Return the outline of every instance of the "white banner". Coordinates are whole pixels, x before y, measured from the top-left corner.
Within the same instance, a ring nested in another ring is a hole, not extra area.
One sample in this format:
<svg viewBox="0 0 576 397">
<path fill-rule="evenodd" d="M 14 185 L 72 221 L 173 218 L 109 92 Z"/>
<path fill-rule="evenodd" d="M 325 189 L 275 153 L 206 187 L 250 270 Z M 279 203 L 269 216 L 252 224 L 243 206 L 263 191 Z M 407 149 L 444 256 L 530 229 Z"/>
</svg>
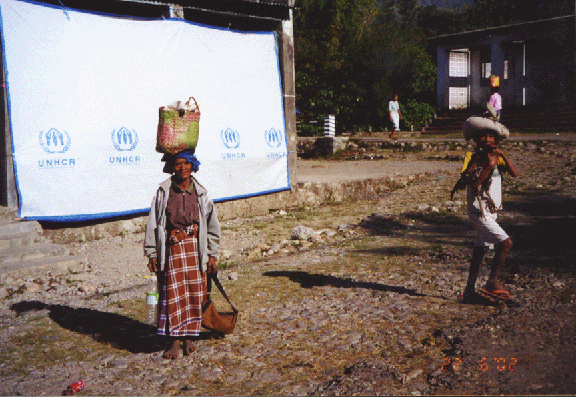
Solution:
<svg viewBox="0 0 576 397">
<path fill-rule="evenodd" d="M 147 211 L 158 184 L 169 176 L 162 173 L 161 154 L 155 151 L 159 107 L 175 101 L 187 101 L 191 95 L 197 100 L 201 112 L 199 141 L 196 154 L 201 163 L 197 178 L 217 202 L 289 189 L 288 162 L 278 55 L 274 32 L 247 33 L 215 28 L 174 19 L 162 20 L 125 19 L 18 0 L 0 0 L 1 27 L 13 152 L 21 218 L 56 221 L 76 221 L 109 217 Z"/>
</svg>

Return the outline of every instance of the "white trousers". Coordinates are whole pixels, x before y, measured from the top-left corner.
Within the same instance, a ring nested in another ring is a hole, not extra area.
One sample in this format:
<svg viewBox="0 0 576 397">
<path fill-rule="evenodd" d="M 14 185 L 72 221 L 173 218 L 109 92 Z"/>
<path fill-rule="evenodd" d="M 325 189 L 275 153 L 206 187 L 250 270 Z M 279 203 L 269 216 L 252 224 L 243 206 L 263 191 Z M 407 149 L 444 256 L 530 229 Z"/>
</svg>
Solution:
<svg viewBox="0 0 576 397">
<path fill-rule="evenodd" d="M 507 234 L 496 221 L 498 215 L 486 212 L 485 210 L 485 219 L 480 212 L 476 213 L 468 212 L 468 216 L 476 232 L 475 246 L 483 246 L 492 249 L 494 244 L 497 244 L 509 238 Z"/>
</svg>

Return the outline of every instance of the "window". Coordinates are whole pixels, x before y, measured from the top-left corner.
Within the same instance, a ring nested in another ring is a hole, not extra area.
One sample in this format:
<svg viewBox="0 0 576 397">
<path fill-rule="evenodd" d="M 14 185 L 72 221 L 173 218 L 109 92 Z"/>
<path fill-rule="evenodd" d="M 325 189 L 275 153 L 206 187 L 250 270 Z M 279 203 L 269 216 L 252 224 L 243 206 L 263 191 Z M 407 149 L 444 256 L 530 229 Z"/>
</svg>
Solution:
<svg viewBox="0 0 576 397">
<path fill-rule="evenodd" d="M 449 109 L 464 109 L 468 107 L 468 87 L 449 87 Z"/>
<path fill-rule="evenodd" d="M 450 52 L 449 57 L 449 77 L 468 77 L 468 52 Z"/>
<path fill-rule="evenodd" d="M 491 63 L 482 63 L 482 78 L 489 79 L 491 74 Z"/>
</svg>

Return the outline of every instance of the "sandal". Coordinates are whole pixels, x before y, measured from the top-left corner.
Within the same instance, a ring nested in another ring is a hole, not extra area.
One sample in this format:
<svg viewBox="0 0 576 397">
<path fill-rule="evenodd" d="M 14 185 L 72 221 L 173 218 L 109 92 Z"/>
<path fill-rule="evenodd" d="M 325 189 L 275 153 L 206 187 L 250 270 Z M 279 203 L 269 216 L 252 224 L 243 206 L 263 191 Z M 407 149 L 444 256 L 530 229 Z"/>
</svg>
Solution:
<svg viewBox="0 0 576 397">
<path fill-rule="evenodd" d="M 503 289 L 494 289 L 489 291 L 485 289 L 481 289 L 477 290 L 482 294 L 493 298 L 504 300 L 509 300 L 513 299 L 512 295 L 507 291 Z"/>
</svg>

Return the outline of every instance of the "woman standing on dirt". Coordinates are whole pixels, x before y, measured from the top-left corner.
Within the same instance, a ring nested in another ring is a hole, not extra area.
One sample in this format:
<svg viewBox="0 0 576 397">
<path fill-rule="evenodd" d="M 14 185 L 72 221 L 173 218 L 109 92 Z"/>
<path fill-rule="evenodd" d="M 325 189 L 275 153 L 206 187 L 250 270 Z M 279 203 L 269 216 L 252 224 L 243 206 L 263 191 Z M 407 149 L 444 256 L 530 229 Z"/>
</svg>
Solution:
<svg viewBox="0 0 576 397">
<path fill-rule="evenodd" d="M 165 171 L 173 175 L 161 184 L 152 202 L 145 234 L 144 248 L 145 254 L 149 259 L 148 267 L 151 272 L 157 272 L 160 292 L 159 308 L 158 334 L 168 336 L 171 340 L 171 346 L 164 352 L 163 357 L 169 359 L 176 359 L 182 346 L 184 355 L 188 355 L 197 350 L 193 340 L 198 339 L 201 325 L 202 306 L 206 299 L 206 272 L 213 274 L 217 273 L 216 260 L 220 239 L 220 227 L 213 202 L 208 196 L 206 189 L 192 176 L 192 172 L 197 172 L 200 164 L 193 151 L 187 150 L 173 156 L 165 155 L 166 163 Z"/>
<path fill-rule="evenodd" d="M 389 114 L 390 120 L 393 124 L 392 132 L 388 137 L 393 140 L 397 140 L 395 132 L 400 130 L 400 120 L 402 117 L 398 100 L 398 94 L 394 94 L 393 100 L 389 102 Z"/>
</svg>

